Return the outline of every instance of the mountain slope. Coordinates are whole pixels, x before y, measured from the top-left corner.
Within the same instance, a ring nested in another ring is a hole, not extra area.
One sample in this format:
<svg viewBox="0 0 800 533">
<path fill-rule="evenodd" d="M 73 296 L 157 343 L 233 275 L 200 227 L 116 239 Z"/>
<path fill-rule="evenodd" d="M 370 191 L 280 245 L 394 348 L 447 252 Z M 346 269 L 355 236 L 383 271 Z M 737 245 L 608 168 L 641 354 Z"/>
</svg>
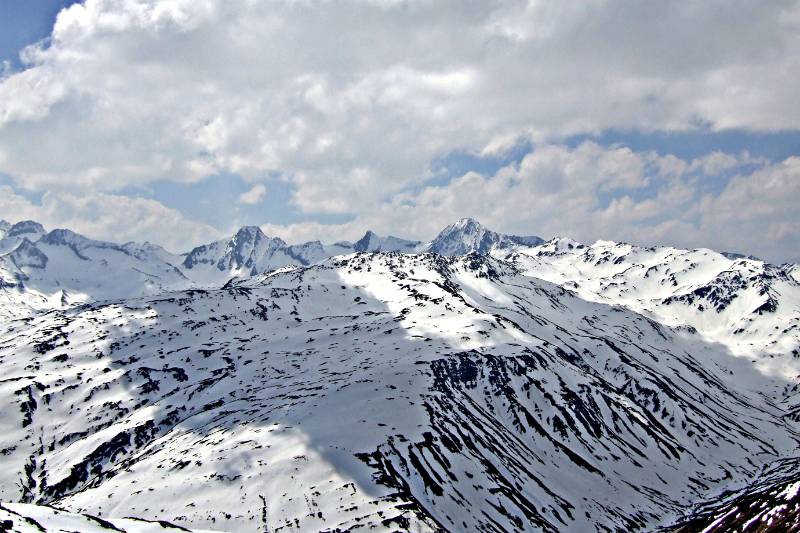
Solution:
<svg viewBox="0 0 800 533">
<path fill-rule="evenodd" d="M 31 223 L 19 230 L 21 223 L 13 226 L 0 242 L 8 251 L 0 255 L 0 317 L 78 304 L 83 302 L 161 293 L 167 290 L 187 288 L 193 284 L 181 271 L 168 261 L 170 254 L 160 248 L 129 244 L 122 246 L 113 243 L 89 239 L 68 230 L 58 229 L 45 233 L 39 224 Z"/>
<path fill-rule="evenodd" d="M 229 240 L 222 240 L 195 248 L 186 254 L 182 266 L 184 273 L 200 286 L 220 286 L 233 278 L 244 278 L 253 276 L 286 266 L 300 266 L 312 264 L 332 256 L 352 252 L 353 248 L 350 243 L 342 242 L 327 246 L 317 241 L 294 245 L 289 245 L 279 238 L 269 238 L 257 226 L 244 226 Z"/>
<path fill-rule="evenodd" d="M 737 491 L 727 491 L 710 502 L 703 505 L 690 516 L 682 520 L 676 525 L 664 529 L 673 533 L 689 533 L 700 531 L 707 533 L 721 533 L 729 531 L 736 531 L 744 533 L 796 533 L 800 531 L 800 460 L 795 458 L 776 462 L 768 467 L 754 482 Z"/>
<path fill-rule="evenodd" d="M 510 261 L 530 276 L 548 280 L 575 291 L 584 298 L 598 302 L 622 305 L 668 326 L 684 328 L 689 332 L 696 332 L 706 340 L 723 344 L 735 356 L 754 360 L 757 368 L 766 374 L 777 375 L 793 382 L 800 376 L 800 284 L 787 268 L 745 258 L 731 258 L 708 249 L 685 250 L 668 247 L 643 248 L 624 243 L 601 241 L 589 246 L 566 239 L 557 238 L 539 246 L 494 254 Z"/>
<path fill-rule="evenodd" d="M 729 484 L 749 479 L 765 464 L 797 452 L 795 424 L 773 401 L 751 390 L 783 378 L 760 374 L 744 360 L 733 359 L 737 377 L 718 371 L 717 362 L 732 360 L 724 347 L 664 327 L 626 309 L 590 302 L 556 285 L 529 277 L 512 264 L 478 255 L 452 258 L 382 253 L 350 255 L 230 284 L 224 289 L 183 291 L 163 296 L 87 305 L 7 322 L 0 337 L 0 398 L 9 408 L 0 413 L 0 498 L 60 505 L 75 512 L 165 519 L 177 524 L 236 531 L 350 529 L 453 530 L 646 531 L 675 520 L 688 507 Z"/>
<path fill-rule="evenodd" d="M 471 253 L 477 253 L 483 255 L 487 255 L 496 250 L 506 250 L 520 246 L 530 247 L 538 245 L 544 242 L 539 236 L 523 237 L 500 234 L 487 229 L 474 219 L 466 218 L 446 227 L 429 245 L 428 251 L 442 255 L 449 256 L 463 255 Z"/>
<path fill-rule="evenodd" d="M 423 251 L 425 246 L 422 242 L 403 239 L 393 236 L 381 237 L 371 231 L 367 231 L 365 235 L 353 245 L 353 250 L 359 252 L 394 252 L 413 253 Z"/>
<path fill-rule="evenodd" d="M 61 533 L 68 532 L 91 533 L 170 533 L 185 532 L 204 533 L 200 530 L 191 530 L 163 521 L 150 521 L 134 518 L 122 518 L 102 519 L 98 517 L 67 512 L 50 506 L 40 506 L 28 504 L 10 503 L 0 503 L 0 531 L 4 532 L 25 533 Z"/>
</svg>

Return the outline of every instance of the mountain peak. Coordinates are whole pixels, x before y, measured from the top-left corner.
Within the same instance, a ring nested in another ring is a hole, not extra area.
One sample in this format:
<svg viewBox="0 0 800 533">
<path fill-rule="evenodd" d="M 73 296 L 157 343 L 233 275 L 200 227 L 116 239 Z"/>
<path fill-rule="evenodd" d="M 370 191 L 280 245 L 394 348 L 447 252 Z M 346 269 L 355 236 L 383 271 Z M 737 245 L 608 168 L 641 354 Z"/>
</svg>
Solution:
<svg viewBox="0 0 800 533">
<path fill-rule="evenodd" d="M 472 232 L 481 230 L 486 228 L 476 219 L 469 217 L 465 217 L 450 226 L 454 229 L 460 229 Z"/>
<path fill-rule="evenodd" d="M 28 238 L 23 237 L 20 243 L 10 255 L 11 259 L 18 268 L 28 267 L 39 268 L 43 268 L 47 265 L 48 257 L 33 243 Z"/>
<path fill-rule="evenodd" d="M 30 220 L 24 220 L 16 223 L 9 228 L 6 235 L 7 237 L 11 237 L 32 234 L 44 234 L 45 230 L 41 223 Z"/>
<path fill-rule="evenodd" d="M 363 237 L 354 243 L 354 249 L 357 251 L 362 252 L 370 250 L 372 243 L 380 238 L 376 233 L 371 230 L 367 230 Z"/>
<path fill-rule="evenodd" d="M 243 238 L 250 239 L 267 238 L 259 226 L 241 226 L 234 236 L 234 239 L 241 239 Z"/>
<path fill-rule="evenodd" d="M 54 229 L 42 237 L 44 243 L 51 244 L 64 244 L 73 243 L 77 241 L 84 242 L 91 240 L 70 230 L 66 229 Z"/>
<path fill-rule="evenodd" d="M 502 234 L 489 230 L 474 218 L 462 218 L 457 222 L 448 226 L 434 239 L 429 249 L 432 252 L 448 256 L 462 255 L 472 253 L 476 253 L 484 255 L 489 254 L 494 248 L 506 248 L 516 244 L 527 246 L 533 246 L 543 243 L 543 239 L 534 236 L 524 237 Z"/>
<path fill-rule="evenodd" d="M 392 236 L 382 237 L 369 229 L 362 238 L 353 245 L 354 250 L 360 252 L 376 252 L 380 251 L 389 252 L 401 252 L 412 253 L 418 251 L 422 243 L 418 241 L 408 240 Z"/>
</svg>

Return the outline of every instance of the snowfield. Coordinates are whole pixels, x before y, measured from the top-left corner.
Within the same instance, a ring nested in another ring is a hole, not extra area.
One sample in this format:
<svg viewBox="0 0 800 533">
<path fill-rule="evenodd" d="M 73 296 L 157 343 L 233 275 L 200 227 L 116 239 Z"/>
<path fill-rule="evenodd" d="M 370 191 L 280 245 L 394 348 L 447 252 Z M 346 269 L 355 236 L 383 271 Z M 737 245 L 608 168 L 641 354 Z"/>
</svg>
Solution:
<svg viewBox="0 0 800 533">
<path fill-rule="evenodd" d="M 794 478 L 767 474 L 797 456 L 800 289 L 794 265 L 777 266 L 705 250 L 682 250 L 603 242 L 587 246 L 567 239 L 503 236 L 466 219 L 449 227 L 430 244 L 370 234 L 357 243 L 289 245 L 246 227 L 232 238 L 178 256 L 152 245 L 114 245 L 23 223 L 0 230 L 0 522 L 11 520 L 14 530 L 167 531 L 175 528 L 243 532 L 367 530 L 384 531 L 649 531 L 694 520 L 718 520 L 723 511 L 707 503 L 765 487 L 795 502 Z"/>
</svg>

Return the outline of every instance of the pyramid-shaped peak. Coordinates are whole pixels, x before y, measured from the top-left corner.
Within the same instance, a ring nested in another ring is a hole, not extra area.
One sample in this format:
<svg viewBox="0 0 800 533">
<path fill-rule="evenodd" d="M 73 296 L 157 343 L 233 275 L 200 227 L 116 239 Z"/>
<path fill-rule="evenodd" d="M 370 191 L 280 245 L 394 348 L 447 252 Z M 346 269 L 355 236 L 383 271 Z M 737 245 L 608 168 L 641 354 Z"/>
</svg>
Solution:
<svg viewBox="0 0 800 533">
<path fill-rule="evenodd" d="M 371 230 L 368 230 L 361 239 L 358 240 L 354 245 L 354 249 L 357 251 L 362 252 L 370 250 L 371 244 L 379 240 L 380 238 L 376 233 Z"/>
<path fill-rule="evenodd" d="M 263 232 L 259 226 L 242 226 L 235 235 L 236 238 L 240 238 L 242 237 L 246 238 L 263 237 L 267 237 Z"/>
<path fill-rule="evenodd" d="M 276 246 L 285 246 L 286 244 L 283 240 L 278 237 L 269 237 L 263 232 L 259 226 L 242 226 L 237 232 L 231 240 L 231 244 L 238 246 L 247 243 L 257 244 L 266 241 L 271 241 Z"/>
<path fill-rule="evenodd" d="M 391 235 L 384 237 L 380 236 L 371 230 L 368 230 L 364 236 L 353 245 L 354 250 L 360 252 L 394 252 L 413 253 L 419 251 L 422 245 L 421 241 L 410 240 L 392 236 Z"/>
<path fill-rule="evenodd" d="M 476 218 L 466 217 L 468 218 L 462 218 L 457 222 L 450 227 L 472 231 L 477 231 L 475 230 L 486 229 Z"/>
</svg>

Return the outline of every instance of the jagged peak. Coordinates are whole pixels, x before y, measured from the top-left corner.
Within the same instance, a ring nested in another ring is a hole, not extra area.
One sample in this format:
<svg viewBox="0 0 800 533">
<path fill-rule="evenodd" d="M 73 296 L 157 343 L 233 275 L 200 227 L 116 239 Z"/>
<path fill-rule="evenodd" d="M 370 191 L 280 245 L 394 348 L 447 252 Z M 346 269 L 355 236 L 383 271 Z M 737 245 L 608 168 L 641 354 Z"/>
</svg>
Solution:
<svg viewBox="0 0 800 533">
<path fill-rule="evenodd" d="M 24 236 L 10 255 L 13 262 L 18 268 L 27 267 L 43 268 L 47 265 L 48 259 L 47 255 L 42 252 L 33 242 Z"/>
<path fill-rule="evenodd" d="M 405 252 L 416 251 L 420 244 L 420 241 L 409 240 L 389 235 L 385 237 L 380 236 L 371 230 L 368 230 L 362 238 L 353 244 L 353 249 L 359 252 L 376 251 L 401 251 Z"/>
<path fill-rule="evenodd" d="M 279 247 L 287 245 L 285 241 L 278 237 L 271 237 L 265 234 L 259 226 L 250 225 L 246 226 L 243 226 L 238 230 L 230 241 L 238 243 L 251 241 L 255 243 L 267 240 L 273 242 Z"/>
<path fill-rule="evenodd" d="M 362 252 L 368 250 L 371 242 L 380 238 L 375 232 L 371 230 L 367 230 L 363 237 L 354 243 L 353 247 L 357 251 Z"/>
<path fill-rule="evenodd" d="M 473 232 L 483 230 L 487 228 L 476 219 L 471 217 L 466 217 L 460 219 L 456 222 L 447 227 L 456 230 L 463 230 Z"/>
<path fill-rule="evenodd" d="M 534 236 L 523 237 L 519 236 L 502 234 L 488 229 L 475 219 L 467 217 L 459 220 L 443 229 L 430 245 L 430 251 L 444 255 L 461 255 L 474 252 L 487 255 L 493 248 L 508 248 L 515 245 L 536 246 L 545 242 L 540 237 Z"/>
<path fill-rule="evenodd" d="M 45 229 L 42 224 L 32 220 L 24 220 L 16 223 L 9 228 L 6 235 L 7 237 L 11 237 L 30 234 L 32 233 L 39 234 L 45 234 Z"/>
<path fill-rule="evenodd" d="M 259 226 L 247 225 L 249 226 L 243 226 L 238 229 L 233 238 L 252 236 L 260 236 L 267 237 L 263 232 Z"/>
</svg>

